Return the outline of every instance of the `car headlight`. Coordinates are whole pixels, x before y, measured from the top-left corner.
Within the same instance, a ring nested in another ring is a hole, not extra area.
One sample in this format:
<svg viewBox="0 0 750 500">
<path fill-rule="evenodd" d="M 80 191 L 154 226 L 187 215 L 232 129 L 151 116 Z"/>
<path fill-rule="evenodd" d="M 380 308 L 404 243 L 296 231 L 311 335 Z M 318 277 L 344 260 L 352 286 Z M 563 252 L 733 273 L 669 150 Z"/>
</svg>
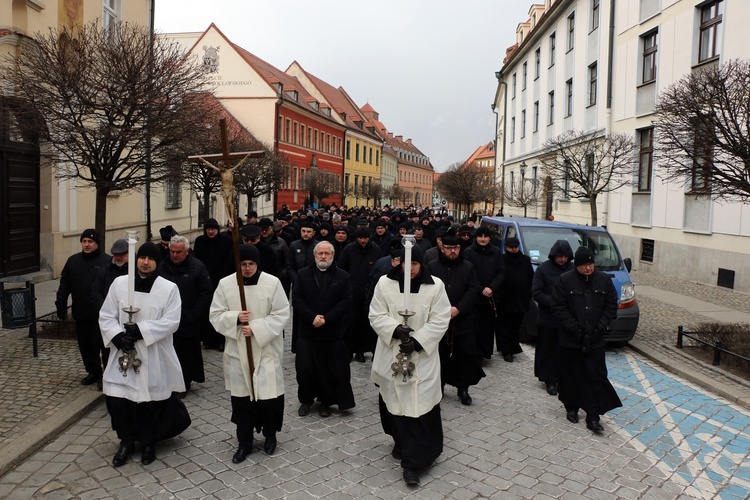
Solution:
<svg viewBox="0 0 750 500">
<path fill-rule="evenodd" d="M 622 284 L 621 291 L 620 303 L 623 304 L 634 301 L 635 297 L 635 287 L 632 282 L 627 282 Z"/>
</svg>

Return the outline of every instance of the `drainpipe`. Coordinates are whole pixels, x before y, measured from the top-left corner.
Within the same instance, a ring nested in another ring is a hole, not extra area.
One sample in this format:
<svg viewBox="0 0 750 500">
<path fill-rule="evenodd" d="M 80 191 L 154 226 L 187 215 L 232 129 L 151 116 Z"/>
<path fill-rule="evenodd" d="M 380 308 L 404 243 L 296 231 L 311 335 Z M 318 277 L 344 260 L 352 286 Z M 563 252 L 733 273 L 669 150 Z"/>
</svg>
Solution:
<svg viewBox="0 0 750 500">
<path fill-rule="evenodd" d="M 502 179 L 503 188 L 501 192 L 501 202 L 500 213 L 504 215 L 505 188 L 504 184 L 505 178 L 505 166 L 506 145 L 505 134 L 503 134 L 502 155 L 501 177 Z M 502 78 L 502 72 L 498 70 L 495 75 L 498 81 L 498 85 L 504 86 L 503 105 L 503 120 L 505 120 L 507 115 L 507 83 Z M 493 109 L 496 114 L 495 142 L 497 142 L 498 128 L 499 123 L 497 123 L 497 112 Z M 495 150 L 497 160 L 497 144 Z"/>
</svg>

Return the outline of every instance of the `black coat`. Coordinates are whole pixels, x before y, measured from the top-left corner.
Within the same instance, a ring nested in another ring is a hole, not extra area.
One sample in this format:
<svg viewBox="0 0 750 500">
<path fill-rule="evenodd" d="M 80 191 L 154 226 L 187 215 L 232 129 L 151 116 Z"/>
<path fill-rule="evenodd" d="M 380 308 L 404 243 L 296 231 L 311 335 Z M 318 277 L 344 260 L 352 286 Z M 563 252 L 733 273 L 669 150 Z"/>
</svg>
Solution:
<svg viewBox="0 0 750 500">
<path fill-rule="evenodd" d="M 206 266 L 199 260 L 190 254 L 180 265 L 175 264 L 169 259 L 162 260 L 157 270 L 159 276 L 177 285 L 182 303 L 180 325 L 174 335 L 176 337 L 200 337 L 201 323 L 208 314 L 213 295 L 214 288 Z"/>
<path fill-rule="evenodd" d="M 475 242 L 464 252 L 463 258 L 474 265 L 476 274 L 480 287 L 475 303 L 484 305 L 488 304 L 487 298 L 482 295 L 482 291 L 485 287 L 489 287 L 493 292 L 493 298 L 499 294 L 505 275 L 505 269 L 504 260 L 502 254 L 498 248 L 490 244 L 482 246 Z"/>
<path fill-rule="evenodd" d="M 351 280 L 352 293 L 355 300 L 361 301 L 365 300 L 366 294 L 366 289 L 369 279 L 371 270 L 374 264 L 381 256 L 381 249 L 375 244 L 369 241 L 363 248 L 357 241 L 353 243 L 344 249 L 341 256 L 338 260 L 338 267 L 349 273 Z"/>
<path fill-rule="evenodd" d="M 55 303 L 57 311 L 62 311 L 66 309 L 68 296 L 72 294 L 72 316 L 77 321 L 98 321 L 99 309 L 92 301 L 91 286 L 99 272 L 111 263 L 111 257 L 107 254 L 102 252 L 100 248 L 86 255 L 81 251 L 69 257 L 62 271 Z"/>
<path fill-rule="evenodd" d="M 299 239 L 294 241 L 289 245 L 289 249 L 286 266 L 287 277 L 293 284 L 296 280 L 298 271 L 314 263 L 313 250 L 317 242 L 315 239 L 305 240 Z"/>
<path fill-rule="evenodd" d="M 531 295 L 531 289 L 534 273 L 530 258 L 519 251 L 518 253 L 514 254 L 508 252 L 503 255 L 505 274 L 497 302 L 501 311 L 508 313 L 525 314 L 530 305 Z"/>
<path fill-rule="evenodd" d="M 210 238 L 204 234 L 195 239 L 193 251 L 193 256 L 200 260 L 207 268 L 214 289 L 218 286 L 218 282 L 224 277 L 228 275 L 228 265 L 227 260 L 232 248 L 232 239 L 229 235 L 222 233 L 218 233 L 214 238 Z"/>
<path fill-rule="evenodd" d="M 94 280 L 91 287 L 91 302 L 98 312 L 100 310 L 108 293 L 110 287 L 116 277 L 127 275 L 129 263 L 126 262 L 123 266 L 117 266 L 111 260 L 109 265 L 101 269 Z"/>
<path fill-rule="evenodd" d="M 333 264 L 326 272 L 331 274 L 327 283 L 321 282 L 316 265 L 314 263 L 299 270 L 292 292 L 293 306 L 299 315 L 299 334 L 311 340 L 322 341 L 342 340 L 352 302 L 352 293 L 350 275 Z M 312 324 L 316 315 L 323 315 L 325 319 L 325 325 L 316 329 Z"/>
<path fill-rule="evenodd" d="M 538 266 L 533 278 L 532 287 L 532 298 L 536 301 L 538 308 L 537 324 L 543 326 L 554 328 L 558 327 L 559 323 L 552 309 L 552 296 L 554 284 L 559 276 L 568 271 L 574 268 L 572 261 L 573 254 L 569 243 L 564 240 L 559 240 L 552 247 L 549 254 L 549 259 Z M 561 266 L 555 262 L 554 256 L 565 255 L 569 256 L 569 260 L 565 265 Z"/>
<path fill-rule="evenodd" d="M 563 274 L 556 280 L 553 289 L 552 309 L 561 326 L 560 335 L 560 346 L 579 349 L 586 343 L 592 348 L 604 346 L 604 333 L 610 323 L 617 316 L 618 300 L 617 293 L 611 279 L 606 273 L 596 270 L 589 276 L 584 276 L 574 269 Z"/>
<path fill-rule="evenodd" d="M 471 319 L 475 298 L 480 289 L 473 264 L 465 260 L 460 256 L 454 260 L 450 260 L 441 254 L 439 258 L 429 263 L 428 266 L 430 273 L 443 281 L 451 305 L 459 310 L 459 315 L 451 320 L 451 327 L 455 335 L 473 333 L 473 325 Z"/>
</svg>

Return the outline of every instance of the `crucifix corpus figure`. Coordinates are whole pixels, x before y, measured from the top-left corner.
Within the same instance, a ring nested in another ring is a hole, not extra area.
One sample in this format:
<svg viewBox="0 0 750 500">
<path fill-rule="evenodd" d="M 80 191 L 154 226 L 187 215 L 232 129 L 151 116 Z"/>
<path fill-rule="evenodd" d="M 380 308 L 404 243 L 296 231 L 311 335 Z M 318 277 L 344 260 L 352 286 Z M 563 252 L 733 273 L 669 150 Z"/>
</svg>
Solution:
<svg viewBox="0 0 750 500">
<path fill-rule="evenodd" d="M 201 162 L 220 174 L 222 182 L 221 194 L 224 202 L 228 223 L 232 233 L 234 261 L 238 287 L 242 310 L 246 312 L 247 308 L 244 290 L 244 283 L 240 264 L 239 245 L 239 232 L 236 215 L 234 180 L 234 172 L 246 163 L 250 158 L 260 158 L 265 155 L 265 151 L 257 151 L 234 153 L 229 153 L 229 148 L 227 136 L 226 119 L 222 117 L 219 121 L 222 145 L 222 154 L 188 156 L 188 161 L 193 162 Z M 252 347 L 250 340 L 246 338 L 247 355 L 251 373 L 249 378 L 252 392 L 254 393 L 253 382 L 254 363 Z M 241 160 L 233 167 L 231 161 L 239 159 Z M 212 162 L 222 161 L 221 168 Z"/>
</svg>

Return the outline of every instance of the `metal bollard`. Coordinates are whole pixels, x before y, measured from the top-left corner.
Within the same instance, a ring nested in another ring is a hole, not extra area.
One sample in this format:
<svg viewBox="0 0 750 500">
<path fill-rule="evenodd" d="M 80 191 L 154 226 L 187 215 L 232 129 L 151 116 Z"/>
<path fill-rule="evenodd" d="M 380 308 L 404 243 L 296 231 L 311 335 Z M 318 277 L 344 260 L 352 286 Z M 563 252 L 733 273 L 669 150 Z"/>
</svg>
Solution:
<svg viewBox="0 0 750 500">
<path fill-rule="evenodd" d="M 720 365 L 721 345 L 721 341 L 717 341 L 715 345 L 714 359 L 712 364 L 716 366 Z"/>
<path fill-rule="evenodd" d="M 677 346 L 675 347 L 682 348 L 683 348 L 683 334 L 684 330 L 682 325 L 679 325 L 678 327 Z"/>
</svg>

